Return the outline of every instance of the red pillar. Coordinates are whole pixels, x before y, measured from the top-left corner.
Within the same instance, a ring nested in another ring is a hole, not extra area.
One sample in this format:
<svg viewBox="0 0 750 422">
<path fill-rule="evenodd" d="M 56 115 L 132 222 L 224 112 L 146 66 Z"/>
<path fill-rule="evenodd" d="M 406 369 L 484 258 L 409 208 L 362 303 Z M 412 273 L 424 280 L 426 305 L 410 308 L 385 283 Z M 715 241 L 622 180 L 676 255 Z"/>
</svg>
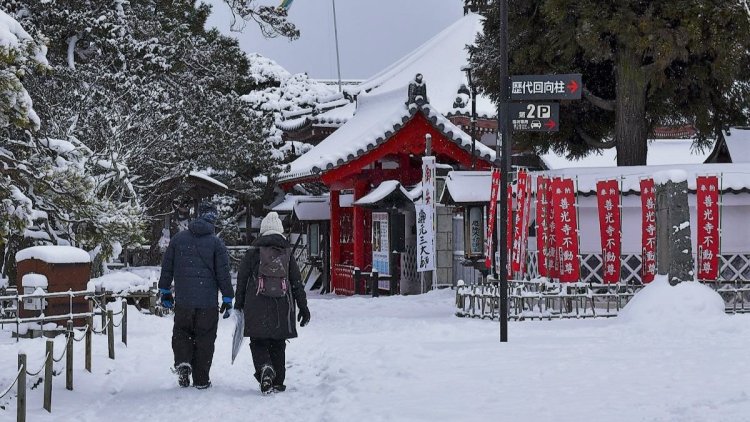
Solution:
<svg viewBox="0 0 750 422">
<path fill-rule="evenodd" d="M 340 218 L 340 191 L 335 190 L 331 190 L 330 195 L 331 222 L 330 227 L 330 267 L 331 275 L 330 273 L 331 280 L 334 280 L 334 269 L 336 265 L 340 263 L 340 235 L 341 231 Z"/>
<path fill-rule="evenodd" d="M 354 206 L 353 215 L 353 255 L 354 266 L 363 270 L 365 265 L 365 236 L 368 235 L 364 233 L 365 223 L 365 214 L 366 210 L 362 207 L 358 206 Z M 363 197 L 366 193 L 368 185 L 367 181 L 361 180 L 356 180 L 354 187 L 354 199 L 355 201 Z"/>
</svg>

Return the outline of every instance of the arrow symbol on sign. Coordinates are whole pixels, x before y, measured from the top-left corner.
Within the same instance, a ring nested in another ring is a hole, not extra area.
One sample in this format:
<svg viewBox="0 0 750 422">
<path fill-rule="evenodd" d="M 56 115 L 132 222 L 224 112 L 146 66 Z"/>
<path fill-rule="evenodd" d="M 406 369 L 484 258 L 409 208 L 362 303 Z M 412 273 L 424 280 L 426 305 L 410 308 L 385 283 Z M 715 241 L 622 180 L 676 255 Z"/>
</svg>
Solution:
<svg viewBox="0 0 750 422">
<path fill-rule="evenodd" d="M 573 80 L 571 80 L 567 86 L 568 90 L 572 93 L 575 93 L 579 88 L 577 81 Z"/>
<path fill-rule="evenodd" d="M 555 128 L 556 124 L 554 120 L 548 120 L 545 124 L 546 127 L 551 130 Z"/>
</svg>

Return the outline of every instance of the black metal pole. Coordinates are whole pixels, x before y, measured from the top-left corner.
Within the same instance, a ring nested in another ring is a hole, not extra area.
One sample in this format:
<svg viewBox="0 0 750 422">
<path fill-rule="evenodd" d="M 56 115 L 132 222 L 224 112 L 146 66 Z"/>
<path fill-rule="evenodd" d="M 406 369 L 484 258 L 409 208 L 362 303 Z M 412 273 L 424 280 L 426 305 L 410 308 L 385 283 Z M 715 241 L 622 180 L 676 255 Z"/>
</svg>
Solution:
<svg viewBox="0 0 750 422">
<path fill-rule="evenodd" d="M 509 118 L 508 114 L 510 97 L 509 83 L 508 34 L 508 0 L 498 0 L 500 17 L 500 53 L 499 58 L 501 99 L 498 112 L 498 126 L 500 137 L 496 146 L 496 155 L 501 155 L 501 177 L 499 205 L 499 239 L 498 243 L 499 257 L 499 267 L 495 269 L 499 281 L 500 297 L 500 342 L 507 342 L 508 338 L 508 276 L 507 265 L 508 261 L 507 240 L 507 210 L 510 205 L 507 201 L 509 184 L 512 148 L 511 128 L 509 126 Z M 500 150 L 500 142 L 502 142 L 502 154 Z"/>
<path fill-rule="evenodd" d="M 476 136 L 477 123 L 476 100 L 476 94 L 477 94 L 475 85 L 469 77 L 471 93 L 472 104 L 471 119 L 471 127 L 472 149 L 472 170 L 475 169 L 476 163 Z M 469 70 L 469 74 L 471 75 L 471 70 Z"/>
</svg>

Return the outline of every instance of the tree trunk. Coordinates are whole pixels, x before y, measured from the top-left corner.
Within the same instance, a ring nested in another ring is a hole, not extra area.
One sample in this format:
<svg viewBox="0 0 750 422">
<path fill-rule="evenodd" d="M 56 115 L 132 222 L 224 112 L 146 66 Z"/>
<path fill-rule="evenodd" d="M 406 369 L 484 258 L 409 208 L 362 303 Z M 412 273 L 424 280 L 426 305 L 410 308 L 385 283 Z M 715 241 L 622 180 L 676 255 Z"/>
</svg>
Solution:
<svg viewBox="0 0 750 422">
<path fill-rule="evenodd" d="M 623 166 L 646 165 L 648 130 L 646 116 L 647 79 L 645 72 L 642 68 L 641 59 L 635 54 L 626 50 L 617 52 L 616 63 L 616 110 L 615 139 L 617 146 L 617 166 Z"/>
</svg>

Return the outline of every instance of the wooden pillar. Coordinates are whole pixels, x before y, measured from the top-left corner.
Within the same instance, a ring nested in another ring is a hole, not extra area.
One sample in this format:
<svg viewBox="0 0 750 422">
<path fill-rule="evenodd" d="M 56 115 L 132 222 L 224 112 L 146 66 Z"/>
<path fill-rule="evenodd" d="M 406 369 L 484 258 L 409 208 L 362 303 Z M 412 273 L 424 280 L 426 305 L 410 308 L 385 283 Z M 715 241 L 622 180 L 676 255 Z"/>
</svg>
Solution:
<svg viewBox="0 0 750 422">
<path fill-rule="evenodd" d="M 359 206 L 354 206 L 353 215 L 353 254 L 354 266 L 363 270 L 366 262 L 365 255 L 365 236 L 370 235 L 365 233 L 364 234 L 365 224 L 365 213 L 368 211 L 364 208 Z M 356 201 L 363 197 L 367 192 L 367 181 L 361 180 L 356 180 L 354 188 L 354 201 Z"/>
<path fill-rule="evenodd" d="M 332 190 L 330 193 L 331 221 L 330 228 L 330 261 L 329 259 L 330 264 L 329 268 L 330 272 L 330 280 L 333 280 L 333 274 L 336 264 L 340 263 L 340 245 L 341 225 L 340 200 L 340 191 Z"/>
</svg>

